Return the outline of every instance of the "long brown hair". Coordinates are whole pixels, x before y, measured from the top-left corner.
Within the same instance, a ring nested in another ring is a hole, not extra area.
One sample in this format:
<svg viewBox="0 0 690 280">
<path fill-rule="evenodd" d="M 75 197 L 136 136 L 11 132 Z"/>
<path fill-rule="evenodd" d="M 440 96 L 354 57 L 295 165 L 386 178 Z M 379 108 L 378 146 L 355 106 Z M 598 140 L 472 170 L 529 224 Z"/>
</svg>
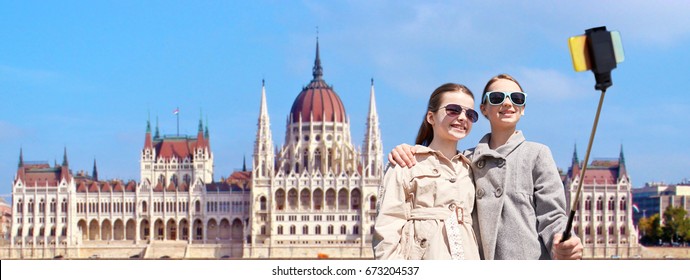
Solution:
<svg viewBox="0 0 690 280">
<path fill-rule="evenodd" d="M 421 145 L 428 146 L 432 141 L 434 136 L 433 129 L 432 125 L 427 121 L 427 116 L 428 112 L 437 112 L 441 104 L 441 98 L 444 93 L 451 92 L 461 92 L 471 96 L 474 101 L 474 96 L 472 92 L 465 86 L 460 84 L 452 83 L 447 83 L 440 86 L 433 91 L 429 99 L 427 108 L 427 112 L 424 113 L 424 117 L 421 125 L 418 132 L 415 143 Z"/>
</svg>

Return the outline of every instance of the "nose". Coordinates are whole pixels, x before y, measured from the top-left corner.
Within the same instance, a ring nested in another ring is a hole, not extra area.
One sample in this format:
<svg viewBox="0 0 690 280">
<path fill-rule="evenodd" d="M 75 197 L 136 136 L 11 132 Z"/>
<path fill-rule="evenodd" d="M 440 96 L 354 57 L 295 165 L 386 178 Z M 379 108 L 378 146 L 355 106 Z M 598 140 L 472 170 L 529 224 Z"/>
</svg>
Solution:
<svg viewBox="0 0 690 280">
<path fill-rule="evenodd" d="M 514 105 L 512 102 L 511 98 L 509 96 L 505 96 L 504 100 L 502 104 L 502 106 L 507 107 Z"/>
</svg>

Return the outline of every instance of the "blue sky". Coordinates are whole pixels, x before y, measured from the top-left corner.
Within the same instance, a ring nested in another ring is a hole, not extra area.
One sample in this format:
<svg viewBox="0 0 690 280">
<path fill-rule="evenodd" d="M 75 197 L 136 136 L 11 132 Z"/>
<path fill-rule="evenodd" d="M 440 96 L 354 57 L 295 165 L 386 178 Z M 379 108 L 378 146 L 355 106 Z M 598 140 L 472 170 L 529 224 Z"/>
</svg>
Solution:
<svg viewBox="0 0 690 280">
<path fill-rule="evenodd" d="M 333 85 L 347 109 L 355 146 L 363 143 L 371 77 L 374 81 L 385 153 L 397 144 L 414 140 L 430 92 L 444 82 L 465 83 L 477 96 L 490 76 L 506 72 L 516 77 L 529 95 L 526 113 L 518 126 L 528 139 L 550 145 L 558 167 L 568 168 L 575 143 L 582 161 L 600 94 L 594 90 L 594 78 L 590 72 L 573 72 L 566 38 L 584 33 L 585 29 L 604 25 L 621 33 L 626 59 L 612 74 L 614 85 L 607 91 L 591 158 L 617 158 L 623 144 L 628 169 L 635 187 L 650 181 L 678 182 L 690 176 L 690 126 L 686 112 L 690 103 L 684 88 L 690 72 L 690 2 L 666 1 L 661 4 L 648 1 L 573 1 L 566 3 L 531 1 L 527 7 L 520 1 L 219 1 L 38 1 L 1 1 L 0 10 L 0 194 L 10 193 L 21 146 L 25 160 L 60 161 L 66 146 L 72 170 L 91 170 L 94 158 L 98 161 L 100 178 L 139 179 L 139 156 L 149 115 L 154 125 L 157 116 L 162 134 L 174 134 L 177 126 L 173 110 L 180 107 L 180 133 L 195 134 L 200 115 L 208 121 L 215 161 L 215 179 L 219 179 L 242 167 L 243 156 L 251 157 L 256 131 L 262 79 L 266 80 L 267 100 L 275 145 L 284 143 L 285 121 L 294 98 L 311 79 L 317 26 L 325 81 Z M 470 136 L 460 142 L 460 149 L 472 147 L 489 129 L 487 120 L 479 119 Z"/>
</svg>

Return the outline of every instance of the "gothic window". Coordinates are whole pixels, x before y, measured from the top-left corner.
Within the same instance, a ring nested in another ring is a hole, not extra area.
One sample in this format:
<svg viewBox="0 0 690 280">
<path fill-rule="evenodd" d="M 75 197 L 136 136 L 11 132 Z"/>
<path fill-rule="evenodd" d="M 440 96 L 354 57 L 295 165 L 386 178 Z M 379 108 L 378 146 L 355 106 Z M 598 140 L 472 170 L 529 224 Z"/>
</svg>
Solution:
<svg viewBox="0 0 690 280">
<path fill-rule="evenodd" d="M 267 210 L 267 201 L 266 197 L 262 196 L 260 198 L 260 210 L 264 211 Z"/>
<path fill-rule="evenodd" d="M 621 226 L 620 229 L 620 233 L 621 235 L 625 235 L 626 233 L 626 228 L 625 226 Z"/>
<path fill-rule="evenodd" d="M 277 227 L 277 233 L 278 235 L 282 235 L 283 233 L 283 227 L 284 226 L 280 225 Z"/>
<path fill-rule="evenodd" d="M 299 173 L 300 172 L 299 163 L 295 163 L 295 173 Z"/>
<path fill-rule="evenodd" d="M 589 235 L 591 234 L 591 230 L 590 226 L 586 226 L 585 231 L 585 235 Z"/>
<path fill-rule="evenodd" d="M 615 206 L 615 202 L 614 197 L 610 197 L 609 201 L 608 202 L 608 210 L 614 210 Z"/>
<path fill-rule="evenodd" d="M 598 227 L 597 228 L 596 233 L 597 235 L 601 235 L 603 231 L 602 227 L 600 226 Z"/>
<path fill-rule="evenodd" d="M 348 198 L 348 194 L 347 190 L 343 188 L 338 193 L 338 209 L 340 210 L 344 210 L 349 208 Z"/>
<path fill-rule="evenodd" d="M 55 213 L 57 208 L 57 204 L 55 200 L 56 199 L 52 199 L 50 205 L 50 213 Z"/>
<path fill-rule="evenodd" d="M 300 205 L 302 210 L 306 210 L 309 209 L 310 205 L 310 195 L 309 190 L 305 188 L 300 193 Z"/>
<path fill-rule="evenodd" d="M 16 206 L 17 208 L 16 212 L 21 213 L 23 212 L 23 204 L 21 199 L 19 199 Z"/>
<path fill-rule="evenodd" d="M 142 203 L 142 212 L 145 213 L 147 212 L 147 203 L 148 202 L 144 201 Z"/>
<path fill-rule="evenodd" d="M 592 202 L 590 197 L 588 196 L 586 199 L 585 206 L 585 210 L 587 211 L 591 210 Z"/>
<path fill-rule="evenodd" d="M 280 189 L 276 191 L 275 196 L 276 206 L 276 210 L 284 210 L 285 204 L 285 191 L 282 189 Z"/>
<path fill-rule="evenodd" d="M 183 177 L 183 180 L 186 185 L 189 185 L 191 181 L 191 177 L 187 174 L 186 173 Z"/>
<path fill-rule="evenodd" d="M 304 225 L 302 229 L 302 233 L 303 235 L 307 235 L 309 234 L 308 231 L 308 226 L 306 225 Z"/>
<path fill-rule="evenodd" d="M 290 209 L 297 209 L 297 205 L 298 201 L 297 196 L 297 190 L 293 188 L 288 191 L 288 202 Z"/>
<path fill-rule="evenodd" d="M 609 235 L 613 235 L 614 233 L 614 227 L 612 226 L 610 226 L 608 230 Z"/>
<path fill-rule="evenodd" d="M 321 233 L 321 227 L 320 225 L 316 225 L 315 230 L 315 234 L 320 235 Z"/>
<path fill-rule="evenodd" d="M 67 210 L 68 207 L 66 199 L 63 199 L 61 206 L 61 210 L 63 213 L 68 211 Z"/>
<path fill-rule="evenodd" d="M 43 199 L 41 199 L 39 205 L 39 213 L 45 213 L 45 203 Z"/>
<path fill-rule="evenodd" d="M 158 179 L 158 184 L 163 185 L 165 185 L 165 176 L 162 174 L 161 173 Z"/>
<path fill-rule="evenodd" d="M 340 229 L 340 234 L 344 234 L 348 233 L 346 231 L 346 226 L 344 225 L 342 225 Z"/>
<path fill-rule="evenodd" d="M 622 197 L 620 201 L 620 210 L 626 210 L 627 208 L 626 201 L 625 197 Z"/>
<path fill-rule="evenodd" d="M 30 213 L 34 213 L 34 203 L 33 199 L 30 199 L 28 205 L 28 212 Z"/>
<path fill-rule="evenodd" d="M 376 198 L 377 197 L 374 196 L 370 197 L 370 210 L 376 210 L 376 202 L 377 204 Z"/>
<path fill-rule="evenodd" d="M 327 233 L 330 235 L 334 234 L 334 227 L 333 225 L 329 225 L 327 229 Z"/>
<path fill-rule="evenodd" d="M 328 189 L 326 192 L 326 197 L 325 202 L 326 200 L 326 205 L 328 208 L 329 209 L 334 209 L 335 205 L 335 190 L 333 189 Z"/>
<path fill-rule="evenodd" d="M 351 209 L 354 210 L 358 210 L 360 209 L 361 193 L 359 190 L 360 189 L 354 189 L 351 193 L 351 199 L 350 197 L 351 203 Z"/>
<path fill-rule="evenodd" d="M 176 187 L 178 184 L 178 179 L 177 174 L 176 176 L 175 174 L 171 176 L 171 181 Z"/>
<path fill-rule="evenodd" d="M 323 201 L 323 191 L 320 189 L 318 189 L 314 191 L 313 196 L 313 209 L 319 211 L 317 210 L 321 210 Z"/>
<path fill-rule="evenodd" d="M 354 225 L 353 228 L 353 229 L 352 233 L 356 235 L 359 234 L 359 227 L 358 225 Z"/>
<path fill-rule="evenodd" d="M 296 227 L 295 225 L 291 225 L 290 228 L 290 235 L 295 235 L 296 233 Z"/>
<path fill-rule="evenodd" d="M 601 211 L 603 208 L 603 201 L 601 196 L 599 197 L 598 198 L 596 204 L 596 209 L 597 211 Z"/>
</svg>

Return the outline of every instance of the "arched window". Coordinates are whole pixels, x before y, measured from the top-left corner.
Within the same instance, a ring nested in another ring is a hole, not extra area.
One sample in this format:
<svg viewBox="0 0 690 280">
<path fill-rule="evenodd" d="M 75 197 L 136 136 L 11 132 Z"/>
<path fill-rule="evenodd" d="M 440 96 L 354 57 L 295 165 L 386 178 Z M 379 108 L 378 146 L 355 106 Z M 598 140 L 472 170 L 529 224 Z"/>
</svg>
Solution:
<svg viewBox="0 0 690 280">
<path fill-rule="evenodd" d="M 345 224 L 344 226 L 343 224 L 340 229 L 340 234 L 345 234 L 347 233 L 346 228 Z"/>
<path fill-rule="evenodd" d="M 627 209 L 627 205 L 625 197 L 622 197 L 620 201 L 620 208 L 618 209 L 622 210 L 626 210 Z"/>
<path fill-rule="evenodd" d="M 350 201 L 351 203 L 351 210 L 359 210 L 360 208 L 361 197 L 361 193 L 359 189 L 354 189 L 351 193 Z"/>
<path fill-rule="evenodd" d="M 57 204 L 55 200 L 56 199 L 52 199 L 50 205 L 50 213 L 55 213 L 57 210 Z"/>
<path fill-rule="evenodd" d="M 306 235 L 310 234 L 308 232 L 308 226 L 306 225 L 304 225 L 302 229 L 302 234 Z"/>
<path fill-rule="evenodd" d="M 260 198 L 260 210 L 264 211 L 267 210 L 267 201 L 266 197 L 262 196 Z"/>
<path fill-rule="evenodd" d="M 285 205 L 285 201 L 286 195 L 284 190 L 282 189 L 278 189 L 275 194 L 276 210 L 284 210 Z"/>
<path fill-rule="evenodd" d="M 603 208 L 603 200 L 601 196 L 599 197 L 598 198 L 596 204 L 596 209 L 597 211 L 601 211 Z"/>
<path fill-rule="evenodd" d="M 608 210 L 612 210 L 611 211 L 615 209 L 615 202 L 614 197 L 610 197 L 608 203 Z"/>
<path fill-rule="evenodd" d="M 613 226 L 609 226 L 608 233 L 609 235 L 613 235 L 614 233 L 614 228 Z"/>
<path fill-rule="evenodd" d="M 45 203 L 43 199 L 41 199 L 39 205 L 39 213 L 45 213 Z"/>
<path fill-rule="evenodd" d="M 164 175 L 162 174 L 160 174 L 158 180 L 158 184 L 165 186 L 165 181 L 166 179 Z"/>
<path fill-rule="evenodd" d="M 317 235 L 321 234 L 321 227 L 320 225 L 316 225 L 315 230 L 315 234 L 317 234 Z"/>
<path fill-rule="evenodd" d="M 592 207 L 592 204 L 591 197 L 588 196 L 586 199 L 585 205 L 585 209 L 586 211 L 590 211 Z"/>
<path fill-rule="evenodd" d="M 63 213 L 68 211 L 67 210 L 68 206 L 67 201 L 66 199 L 63 199 L 61 205 L 61 210 Z"/>
<path fill-rule="evenodd" d="M 201 204 L 199 200 L 195 201 L 195 212 L 199 213 L 200 211 L 201 213 Z"/>
<path fill-rule="evenodd" d="M 147 203 L 146 201 L 142 201 L 142 212 L 145 213 L 147 212 Z"/>
<path fill-rule="evenodd" d="M 620 229 L 620 235 L 625 235 L 626 233 L 626 228 L 625 226 L 621 226 Z"/>
<path fill-rule="evenodd" d="M 283 233 L 283 226 L 281 225 L 280 224 L 277 228 L 277 233 L 280 235 L 284 234 Z"/>
<path fill-rule="evenodd" d="M 171 178 L 171 182 L 176 186 L 178 185 L 178 176 L 174 174 L 173 174 Z"/>
<path fill-rule="evenodd" d="M 298 200 L 297 195 L 297 190 L 293 188 L 288 191 L 288 204 L 291 210 L 292 209 L 297 209 Z"/>
<path fill-rule="evenodd" d="M 327 233 L 330 235 L 334 234 L 334 227 L 333 225 L 329 225 L 327 228 Z"/>
<path fill-rule="evenodd" d="M 18 213 L 22 213 L 23 211 L 23 204 L 22 199 L 18 199 L 17 206 L 16 204 L 17 210 Z"/>
<path fill-rule="evenodd" d="M 591 230 L 590 226 L 586 226 L 585 231 L 585 235 L 589 235 L 591 234 Z"/>
<path fill-rule="evenodd" d="M 360 234 L 359 233 L 359 227 L 358 225 L 354 225 L 353 228 L 353 229 L 352 233 L 356 235 Z"/>
<path fill-rule="evenodd" d="M 376 206 L 377 200 L 375 196 L 371 196 L 370 199 L 370 210 L 376 210 Z"/>
<path fill-rule="evenodd" d="M 295 235 L 296 233 L 296 227 L 295 225 L 291 225 L 290 228 L 290 235 Z"/>
<path fill-rule="evenodd" d="M 189 185 L 191 181 L 191 177 L 187 174 L 186 173 L 183 177 L 183 180 L 186 185 Z"/>
</svg>

